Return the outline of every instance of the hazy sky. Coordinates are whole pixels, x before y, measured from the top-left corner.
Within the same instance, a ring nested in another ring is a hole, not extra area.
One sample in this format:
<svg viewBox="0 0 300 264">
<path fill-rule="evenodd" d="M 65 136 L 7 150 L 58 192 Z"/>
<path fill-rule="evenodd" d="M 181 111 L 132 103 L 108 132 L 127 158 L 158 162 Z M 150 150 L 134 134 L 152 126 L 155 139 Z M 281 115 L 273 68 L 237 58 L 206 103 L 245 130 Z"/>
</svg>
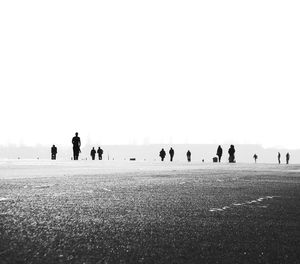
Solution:
<svg viewBox="0 0 300 264">
<path fill-rule="evenodd" d="M 299 92 L 300 82 L 300 0 L 260 1 L 187 1 L 142 0 L 132 1 L 54 1 L 0 1 L 0 58 L 1 120 L 0 143 L 31 144 L 70 144 L 71 138 L 77 130 L 85 143 L 88 139 L 101 144 L 138 143 L 260 143 L 266 146 L 300 147 Z"/>
</svg>

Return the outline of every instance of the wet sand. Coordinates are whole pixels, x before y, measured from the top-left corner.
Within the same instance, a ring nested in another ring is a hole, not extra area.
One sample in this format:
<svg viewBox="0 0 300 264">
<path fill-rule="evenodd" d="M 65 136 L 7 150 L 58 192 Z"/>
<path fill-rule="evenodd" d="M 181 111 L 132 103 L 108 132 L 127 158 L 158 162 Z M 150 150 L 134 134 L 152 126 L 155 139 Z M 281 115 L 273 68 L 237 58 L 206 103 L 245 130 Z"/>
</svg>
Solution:
<svg viewBox="0 0 300 264">
<path fill-rule="evenodd" d="M 300 229 L 300 165 L 234 164 L 201 164 L 146 162 L 118 162 L 82 161 L 74 162 L 33 160 L 21 161 L 0 161 L 0 263 L 241 263 L 299 263 Z"/>
</svg>

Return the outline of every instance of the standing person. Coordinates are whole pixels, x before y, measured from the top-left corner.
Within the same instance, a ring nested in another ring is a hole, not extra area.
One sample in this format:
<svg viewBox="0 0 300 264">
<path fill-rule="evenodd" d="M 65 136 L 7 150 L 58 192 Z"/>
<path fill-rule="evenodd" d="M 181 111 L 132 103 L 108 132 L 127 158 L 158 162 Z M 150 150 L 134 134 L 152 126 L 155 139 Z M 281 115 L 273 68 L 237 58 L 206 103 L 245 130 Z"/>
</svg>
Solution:
<svg viewBox="0 0 300 264">
<path fill-rule="evenodd" d="M 219 145 L 217 149 L 217 153 L 216 154 L 218 157 L 219 162 L 221 162 L 221 159 L 223 151 L 222 147 Z"/>
<path fill-rule="evenodd" d="M 187 161 L 190 162 L 191 162 L 191 153 L 189 149 L 186 154 L 187 156 Z"/>
<path fill-rule="evenodd" d="M 102 160 L 103 151 L 99 146 L 97 152 L 99 160 Z"/>
<path fill-rule="evenodd" d="M 256 162 L 258 157 L 257 154 L 254 154 L 253 158 L 254 158 L 256 164 Z"/>
<path fill-rule="evenodd" d="M 235 150 L 234 145 L 231 145 L 228 151 L 229 157 L 229 163 L 235 163 Z"/>
<path fill-rule="evenodd" d="M 51 158 L 52 160 L 56 160 L 57 148 L 54 144 L 51 148 Z"/>
<path fill-rule="evenodd" d="M 161 161 L 164 161 L 164 159 L 166 155 L 166 153 L 164 149 L 162 147 L 162 149 L 159 154 L 160 158 L 161 156 Z"/>
<path fill-rule="evenodd" d="M 93 147 L 90 154 L 92 158 L 92 160 L 95 160 L 96 150 L 93 148 L 95 147 Z"/>
<path fill-rule="evenodd" d="M 73 150 L 73 156 L 74 160 L 78 160 L 79 154 L 81 151 L 80 149 L 81 145 L 81 141 L 79 136 L 78 138 L 78 132 L 76 132 L 74 137 L 72 138 Z"/>
<path fill-rule="evenodd" d="M 172 147 L 171 147 L 169 151 L 170 156 L 170 160 L 172 163 L 174 155 L 174 151 Z"/>
<path fill-rule="evenodd" d="M 278 160 L 279 165 L 281 162 L 281 155 L 279 151 L 277 156 Z"/>
<path fill-rule="evenodd" d="M 290 155 L 289 152 L 286 154 L 286 164 L 289 164 Z"/>
</svg>

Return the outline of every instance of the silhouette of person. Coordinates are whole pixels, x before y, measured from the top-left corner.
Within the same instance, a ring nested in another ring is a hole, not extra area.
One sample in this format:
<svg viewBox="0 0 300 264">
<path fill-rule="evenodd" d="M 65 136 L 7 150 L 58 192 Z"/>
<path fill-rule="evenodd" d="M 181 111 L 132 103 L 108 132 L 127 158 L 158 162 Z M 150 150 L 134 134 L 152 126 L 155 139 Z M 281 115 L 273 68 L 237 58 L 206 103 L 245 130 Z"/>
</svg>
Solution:
<svg viewBox="0 0 300 264">
<path fill-rule="evenodd" d="M 99 146 L 97 152 L 99 160 L 102 160 L 103 151 Z"/>
<path fill-rule="evenodd" d="M 286 155 L 286 164 L 289 164 L 290 154 L 288 152 Z"/>
<path fill-rule="evenodd" d="M 170 159 L 171 163 L 173 161 L 174 153 L 174 151 L 172 147 L 171 147 L 169 151 Z"/>
<path fill-rule="evenodd" d="M 90 154 L 92 158 L 92 160 L 95 160 L 96 150 L 93 148 L 95 147 L 93 147 L 90 153 Z"/>
<path fill-rule="evenodd" d="M 164 159 L 166 155 L 166 153 L 164 149 L 162 147 L 162 149 L 159 154 L 160 158 L 161 156 L 161 161 L 164 161 Z"/>
<path fill-rule="evenodd" d="M 189 149 L 186 154 L 187 156 L 187 161 L 190 162 L 191 162 L 191 153 Z"/>
<path fill-rule="evenodd" d="M 231 145 L 228 151 L 229 157 L 229 163 L 235 163 L 235 150 L 234 145 Z"/>
<path fill-rule="evenodd" d="M 79 154 L 81 151 L 80 149 L 81 145 L 81 141 L 79 136 L 78 138 L 78 132 L 76 132 L 74 137 L 72 138 L 73 150 L 73 154 L 74 160 L 78 160 Z"/>
<path fill-rule="evenodd" d="M 277 156 L 278 160 L 279 165 L 281 162 L 281 155 L 279 151 Z"/>
<path fill-rule="evenodd" d="M 254 154 L 253 158 L 254 158 L 256 164 L 256 162 L 258 157 L 257 154 Z"/>
<path fill-rule="evenodd" d="M 216 154 L 218 157 L 219 162 L 221 162 L 221 158 L 223 153 L 223 150 L 221 146 L 219 145 L 217 149 L 217 153 Z"/>
<path fill-rule="evenodd" d="M 52 160 L 56 160 L 57 148 L 54 144 L 51 148 L 51 158 Z"/>
</svg>

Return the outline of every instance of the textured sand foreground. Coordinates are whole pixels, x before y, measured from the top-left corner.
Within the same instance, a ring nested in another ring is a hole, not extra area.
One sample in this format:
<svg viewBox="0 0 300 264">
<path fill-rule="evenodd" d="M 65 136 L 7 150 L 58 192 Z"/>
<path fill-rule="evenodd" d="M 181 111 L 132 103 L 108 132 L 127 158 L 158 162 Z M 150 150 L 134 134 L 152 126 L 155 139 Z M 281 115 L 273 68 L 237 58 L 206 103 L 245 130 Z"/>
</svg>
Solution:
<svg viewBox="0 0 300 264">
<path fill-rule="evenodd" d="M 299 263 L 300 229 L 300 165 L 283 166 L 260 164 L 207 164 L 127 162 L 117 162 L 81 161 L 77 162 L 25 161 L 0 161 L 0 263 Z"/>
</svg>

